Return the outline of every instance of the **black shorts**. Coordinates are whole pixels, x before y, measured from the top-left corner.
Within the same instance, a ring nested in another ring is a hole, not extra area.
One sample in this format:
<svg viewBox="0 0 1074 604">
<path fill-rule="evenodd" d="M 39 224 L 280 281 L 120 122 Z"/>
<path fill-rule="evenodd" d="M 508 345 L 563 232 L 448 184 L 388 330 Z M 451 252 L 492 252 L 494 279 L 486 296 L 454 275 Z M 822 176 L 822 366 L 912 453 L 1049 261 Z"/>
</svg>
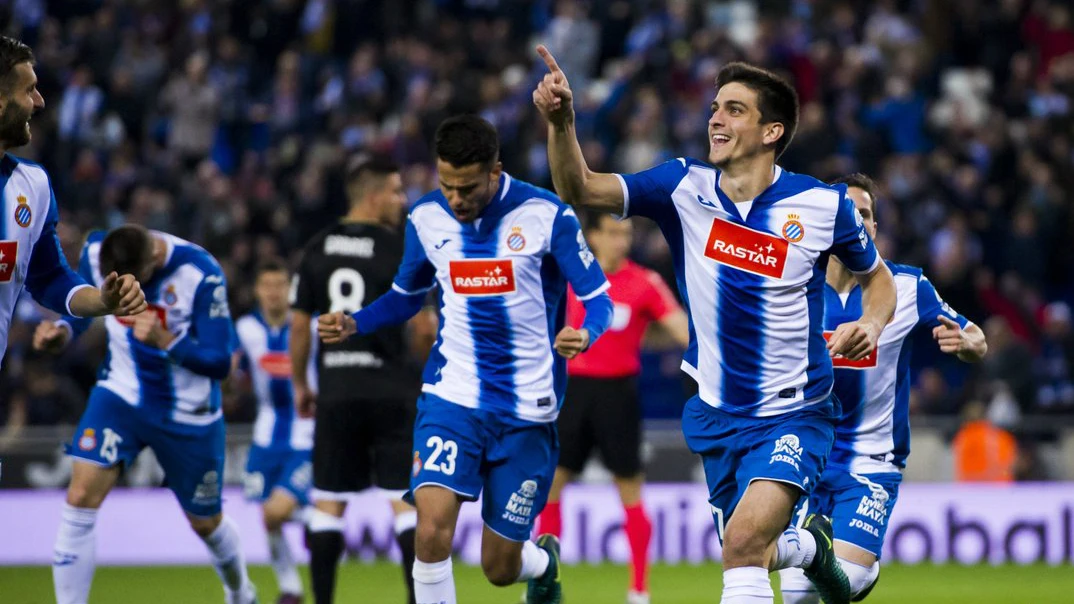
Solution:
<svg viewBox="0 0 1074 604">
<path fill-rule="evenodd" d="M 354 493 L 373 486 L 392 491 L 404 491 L 408 488 L 413 455 L 412 440 L 415 412 L 415 402 L 409 399 L 355 399 L 347 401 L 317 401 L 316 422 L 313 452 L 313 475 L 314 499 L 332 499 L 326 493 Z"/>
<path fill-rule="evenodd" d="M 641 414 L 636 378 L 599 378 L 569 377 L 564 402 L 557 423 L 560 445 L 559 466 L 576 473 L 582 471 L 594 447 L 599 452 L 602 462 L 618 478 L 630 478 L 641 472 L 640 448 L 641 436 Z"/>
</svg>

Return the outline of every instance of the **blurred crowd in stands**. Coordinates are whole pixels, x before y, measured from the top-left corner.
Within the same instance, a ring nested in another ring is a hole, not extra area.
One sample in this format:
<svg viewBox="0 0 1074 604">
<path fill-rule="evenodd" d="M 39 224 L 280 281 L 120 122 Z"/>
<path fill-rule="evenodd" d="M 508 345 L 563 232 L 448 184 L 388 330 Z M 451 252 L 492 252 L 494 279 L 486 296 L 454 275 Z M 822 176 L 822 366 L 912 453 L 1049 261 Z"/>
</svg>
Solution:
<svg viewBox="0 0 1074 604">
<path fill-rule="evenodd" d="M 950 305 L 985 328 L 991 350 L 983 365 L 969 368 L 942 356 L 927 337 L 915 345 L 913 414 L 957 416 L 969 402 L 982 403 L 990 420 L 1018 433 L 1026 417 L 1054 414 L 1074 419 L 1074 6 L 1063 0 L 760 0 L 752 1 L 620 0 L 12 0 L 0 3 L 0 30 L 33 46 L 46 109 L 33 119 L 34 143 L 16 152 L 42 162 L 51 173 L 62 216 L 61 233 L 73 264 L 86 232 L 132 221 L 194 240 L 214 254 L 226 269 L 235 314 L 251 308 L 251 269 L 258 259 L 276 255 L 293 261 L 305 240 L 346 211 L 340 176 L 350 158 L 368 150 L 389 153 L 401 164 L 411 201 L 436 186 L 429 140 L 439 120 L 456 112 L 478 112 L 499 127 L 506 170 L 519 177 L 550 186 L 544 137 L 530 97 L 543 68 L 532 49 L 541 41 L 554 51 L 573 86 L 584 153 L 594 169 L 630 172 L 682 155 L 706 157 L 705 125 L 716 72 L 736 58 L 775 69 L 793 79 L 802 100 L 801 122 L 781 165 L 825 179 L 862 170 L 879 181 L 879 245 L 886 259 L 922 266 Z M 27 341 L 40 312 L 28 302 L 12 335 L 0 385 L 0 421 L 7 425 L 75 423 L 102 352 L 103 334 L 91 333 L 58 362 L 32 354 Z M 670 277 L 667 245 L 651 223 L 637 229 L 634 258 Z"/>
</svg>

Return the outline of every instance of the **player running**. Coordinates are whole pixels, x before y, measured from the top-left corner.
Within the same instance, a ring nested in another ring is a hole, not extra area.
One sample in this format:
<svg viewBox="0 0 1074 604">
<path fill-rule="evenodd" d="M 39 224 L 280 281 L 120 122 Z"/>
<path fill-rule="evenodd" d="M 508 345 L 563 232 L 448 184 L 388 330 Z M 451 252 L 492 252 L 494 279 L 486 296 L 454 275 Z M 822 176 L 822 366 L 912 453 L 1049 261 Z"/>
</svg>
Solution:
<svg viewBox="0 0 1074 604">
<path fill-rule="evenodd" d="M 356 314 L 335 313 L 319 318 L 318 331 L 328 344 L 403 322 L 419 310 L 427 292 L 440 284 L 441 320 L 438 338 L 426 366 L 415 431 L 410 492 L 418 508 L 417 557 L 413 573 L 418 604 L 456 604 L 451 558 L 452 540 L 461 503 L 483 497 L 482 567 L 491 584 L 502 586 L 528 581 L 527 601 L 533 604 L 562 602 L 557 539 L 549 534 L 529 542 L 532 522 L 548 498 L 558 452 L 555 424 L 566 380 L 565 361 L 584 350 L 604 332 L 611 318 L 612 302 L 605 292 L 609 285 L 587 245 L 574 212 L 550 192 L 512 178 L 501 169 L 498 135 L 492 125 L 475 115 L 449 118 L 438 127 L 435 143 L 440 189 L 424 196 L 413 207 L 407 225 L 404 259 L 390 291 Z M 587 315 L 581 329 L 563 327 L 567 281 L 585 304 Z"/>
<path fill-rule="evenodd" d="M 609 294 L 614 305 L 613 318 L 609 329 L 598 343 L 568 362 L 568 380 L 564 405 L 557 421 L 561 450 L 548 502 L 539 518 L 538 531 L 559 536 L 561 532 L 560 496 L 563 488 L 583 470 L 593 448 L 599 452 L 603 464 L 612 472 L 624 509 L 624 528 L 631 551 L 631 583 L 627 599 L 628 604 L 645 604 L 649 602 L 647 581 L 648 553 L 652 527 L 641 501 L 641 490 L 644 478 L 640 456 L 641 434 L 641 412 L 636 379 L 641 370 L 640 355 L 641 342 L 650 324 L 656 323 L 684 349 L 689 343 L 688 319 L 659 275 L 626 259 L 632 242 L 633 227 L 629 221 L 619 221 L 607 214 L 594 214 L 585 224 L 585 233 L 596 259 L 610 282 Z M 569 325 L 581 325 L 584 314 L 583 307 L 571 290 L 568 294 L 567 320 Z"/>
<path fill-rule="evenodd" d="M 291 332 L 292 378 L 300 417 L 317 417 L 313 451 L 313 499 L 315 507 L 309 517 L 312 583 L 316 603 L 332 603 L 338 563 L 344 548 L 343 518 L 349 497 L 374 485 L 391 498 L 396 539 L 402 553 L 405 585 L 413 603 L 412 573 L 416 511 L 401 498 L 408 487 L 414 415 L 411 385 L 417 385 L 417 369 L 411 367 L 402 326 L 319 349 L 317 357 L 318 393 L 315 397 L 303 371 L 310 359 L 312 316 L 333 312 L 354 312 L 391 289 L 395 269 L 403 257 L 403 241 L 396 229 L 403 219 L 406 197 L 397 165 L 376 156 L 356 165 L 347 175 L 347 193 L 351 206 L 344 219 L 314 237 L 307 245 L 295 280 Z"/>
<path fill-rule="evenodd" d="M 25 285 L 34 299 L 47 308 L 61 314 L 90 317 L 112 314 L 126 316 L 141 312 L 147 307 L 141 287 L 132 274 L 107 274 L 98 288 L 91 286 L 67 265 L 56 230 L 59 214 L 49 176 L 41 166 L 10 154 L 9 150 L 29 144 L 31 137 L 29 122 L 33 114 L 44 107 L 44 100 L 37 88 L 38 81 L 33 67 L 34 57 L 31 48 L 12 38 L 0 35 L 0 186 L 0 363 L 6 351 L 8 331 L 16 303 Z"/>
<path fill-rule="evenodd" d="M 244 490 L 247 497 L 261 503 L 263 522 L 268 538 L 271 564 L 276 575 L 280 593 L 277 604 L 300 604 L 303 598 L 303 586 L 292 552 L 282 533 L 282 525 L 289 520 L 302 521 L 302 508 L 309 503 L 309 489 L 312 476 L 311 451 L 313 444 L 314 423 L 312 419 L 297 417 L 293 400 L 291 378 L 292 367 L 288 350 L 290 326 L 288 269 L 279 261 L 266 261 L 257 268 L 254 291 L 258 308 L 235 322 L 239 348 L 235 354 L 233 376 L 246 375 L 251 382 L 259 406 L 244 479 Z"/>
<path fill-rule="evenodd" d="M 966 362 L 979 362 L 988 351 L 984 331 L 948 306 L 919 268 L 887 262 L 895 279 L 898 301 L 894 318 L 882 331 L 877 349 L 863 359 L 852 361 L 841 356 L 833 359 L 835 378 L 834 392 L 842 403 L 842 418 L 837 426 L 835 444 L 819 483 L 799 511 L 800 519 L 813 512 L 831 516 L 834 529 L 834 551 L 850 582 L 852 601 L 862 601 L 878 582 L 880 554 L 890 514 L 895 504 L 909 448 L 910 337 L 916 330 L 930 329 L 941 350 Z M 861 292 L 849 270 L 836 260 L 828 265 L 824 291 L 826 331 L 861 314 Z M 876 190 L 874 182 L 863 174 L 852 174 L 833 182 L 846 185 L 871 237 L 876 237 Z M 819 603 L 821 599 L 799 568 L 781 570 L 781 586 L 784 602 L 791 604 Z"/>
<path fill-rule="evenodd" d="M 75 461 L 55 547 L 53 574 L 56 600 L 60 604 L 85 604 L 95 569 L 95 521 L 101 504 L 118 479 L 122 465 L 130 465 L 145 446 L 152 449 L 191 526 L 208 547 L 212 563 L 225 585 L 226 602 L 236 604 L 256 602 L 255 588 L 248 579 L 237 525 L 221 513 L 221 492 L 225 454 L 225 427 L 221 409 L 220 383 L 230 373 L 232 329 L 225 278 L 217 261 L 203 249 L 177 237 L 128 224 L 108 232 L 91 233 L 82 251 L 79 272 L 88 281 L 101 284 L 106 274 L 135 274 L 145 286 L 150 310 L 129 318 L 106 317 L 109 351 L 73 438 L 66 448 Z M 90 319 L 73 319 L 39 324 L 33 340 L 36 349 L 59 350 L 89 326 Z"/>
<path fill-rule="evenodd" d="M 544 47 L 537 47 L 549 70 L 532 97 L 548 124 L 548 147 L 552 178 L 565 201 L 587 208 L 629 216 L 644 216 L 656 221 L 670 244 L 679 288 L 691 318 L 691 345 L 684 356 L 683 369 L 697 381 L 700 393 L 686 403 L 682 426 L 689 448 L 702 456 L 714 520 L 723 544 L 723 602 L 770 602 L 774 599 L 768 572 L 811 560 L 806 572 L 829 604 L 848 601 L 850 588 L 830 545 L 830 527 L 820 520 L 807 522 L 800 541 L 802 552 L 780 551 L 769 560 L 780 534 L 787 528 L 796 502 L 814 488 L 830 451 L 840 408 L 830 394 L 833 382 L 830 355 L 841 354 L 854 361 L 869 355 L 894 310 L 896 292 L 890 271 L 880 258 L 844 187 L 829 186 L 810 177 L 784 171 L 774 163 L 794 135 L 798 112 L 797 94 L 788 83 L 772 73 L 741 63 L 730 63 L 719 72 L 707 130 L 710 144 L 707 162 L 681 157 L 634 175 L 592 173 L 584 162 L 575 131 L 570 84 L 551 55 Z M 835 254 L 863 286 L 862 315 L 836 328 L 826 347 L 822 331 L 824 270 L 830 254 Z"/>
</svg>

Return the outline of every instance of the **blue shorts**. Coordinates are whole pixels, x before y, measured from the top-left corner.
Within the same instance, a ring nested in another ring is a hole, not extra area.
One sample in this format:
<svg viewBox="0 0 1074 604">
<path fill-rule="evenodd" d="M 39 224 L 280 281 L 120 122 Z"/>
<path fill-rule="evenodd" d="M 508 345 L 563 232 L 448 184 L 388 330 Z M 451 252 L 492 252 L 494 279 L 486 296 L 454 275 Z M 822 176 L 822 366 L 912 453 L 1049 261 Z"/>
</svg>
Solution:
<svg viewBox="0 0 1074 604">
<path fill-rule="evenodd" d="M 898 472 L 859 474 L 852 474 L 844 468 L 829 467 L 823 473 L 820 481 L 807 501 L 802 501 L 795 518 L 800 524 L 810 513 L 820 513 L 831 517 L 835 539 L 849 543 L 874 554 L 879 560 L 891 512 L 896 502 L 902 475 Z"/>
<path fill-rule="evenodd" d="M 404 499 L 413 503 L 413 493 L 423 486 L 436 485 L 452 490 L 466 500 L 476 500 L 483 491 L 482 518 L 489 528 L 506 539 L 522 542 L 530 538 L 533 521 L 545 505 L 558 459 L 559 447 L 554 423 L 530 423 L 481 410 L 467 408 L 424 393 L 418 400 L 418 411 L 414 435 L 414 451 L 410 488 Z"/>
<path fill-rule="evenodd" d="M 749 484 L 759 479 L 790 483 L 806 494 L 810 493 L 819 479 L 833 443 L 837 409 L 831 400 L 804 410 L 773 417 L 749 417 L 730 414 L 712 407 L 696 396 L 687 401 L 683 412 L 682 429 L 689 449 L 701 456 L 709 490 L 709 501 L 721 541 L 724 527 Z"/>
<path fill-rule="evenodd" d="M 225 425 L 222 418 L 206 426 L 179 425 L 148 410 L 134 407 L 105 388 L 94 387 L 72 441 L 65 446 L 68 454 L 78 460 L 106 467 L 112 467 L 121 464 L 129 466 L 146 446 L 152 450 L 165 473 L 168 488 L 174 492 L 183 510 L 194 516 L 209 517 L 221 513 L 221 492 L 225 455 Z"/>
<path fill-rule="evenodd" d="M 243 482 L 246 499 L 263 502 L 267 500 L 275 489 L 286 490 L 298 503 L 300 507 L 309 504 L 309 492 L 312 476 L 311 450 L 269 449 L 254 445 L 250 448 Z"/>
</svg>

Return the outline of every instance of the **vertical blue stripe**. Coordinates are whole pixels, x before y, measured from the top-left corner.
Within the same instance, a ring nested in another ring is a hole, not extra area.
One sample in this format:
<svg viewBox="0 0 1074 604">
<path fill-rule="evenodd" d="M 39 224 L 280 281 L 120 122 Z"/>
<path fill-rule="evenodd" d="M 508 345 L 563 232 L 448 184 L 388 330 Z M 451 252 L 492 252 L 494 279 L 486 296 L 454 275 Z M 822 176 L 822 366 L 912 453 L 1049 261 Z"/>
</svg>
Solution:
<svg viewBox="0 0 1074 604">
<path fill-rule="evenodd" d="M 518 401 L 514 379 L 516 360 L 513 354 L 511 338 L 514 328 L 511 322 L 502 296 L 470 297 L 466 302 L 479 384 L 478 404 L 481 409 L 493 406 L 504 408 L 514 412 Z M 463 256 L 468 259 L 490 259 L 496 257 L 499 232 L 498 228 L 486 228 L 480 232 L 471 224 L 462 224 L 460 229 L 463 239 Z M 516 286 L 520 275 L 515 272 Z"/>
<path fill-rule="evenodd" d="M 566 280 L 553 255 L 549 254 L 542 259 L 541 270 L 542 291 L 544 296 L 549 344 L 550 349 L 558 332 L 565 326 L 566 314 Z M 553 385 L 558 407 L 561 407 L 565 393 L 567 374 L 566 370 L 567 364 L 565 358 L 553 352 Z"/>
<path fill-rule="evenodd" d="M 806 372 L 807 382 L 803 392 L 803 400 L 811 400 L 822 396 L 832 388 L 833 373 L 831 361 L 823 334 L 826 329 L 834 329 L 825 313 L 825 297 L 827 288 L 825 282 L 829 255 L 825 252 L 818 259 L 806 288 L 807 309 L 809 320 L 809 326 L 807 350 L 807 368 Z M 835 291 L 836 308 L 841 306 Z M 858 316 L 846 320 L 857 320 Z"/>
<path fill-rule="evenodd" d="M 900 467 L 904 467 L 910 450 L 909 397 L 910 391 L 910 380 L 909 369 L 911 354 L 912 338 L 908 337 L 903 340 L 899 353 L 896 372 L 896 384 L 895 403 L 893 415 L 893 425 L 894 463 Z"/>
<path fill-rule="evenodd" d="M 740 407 L 751 407 L 754 411 L 761 398 L 761 374 L 763 366 L 763 352 L 765 344 L 765 324 L 764 319 L 766 307 L 764 277 L 718 264 L 715 282 L 717 301 L 716 333 L 712 335 L 717 341 L 721 356 L 722 376 L 720 403 Z"/>
</svg>

